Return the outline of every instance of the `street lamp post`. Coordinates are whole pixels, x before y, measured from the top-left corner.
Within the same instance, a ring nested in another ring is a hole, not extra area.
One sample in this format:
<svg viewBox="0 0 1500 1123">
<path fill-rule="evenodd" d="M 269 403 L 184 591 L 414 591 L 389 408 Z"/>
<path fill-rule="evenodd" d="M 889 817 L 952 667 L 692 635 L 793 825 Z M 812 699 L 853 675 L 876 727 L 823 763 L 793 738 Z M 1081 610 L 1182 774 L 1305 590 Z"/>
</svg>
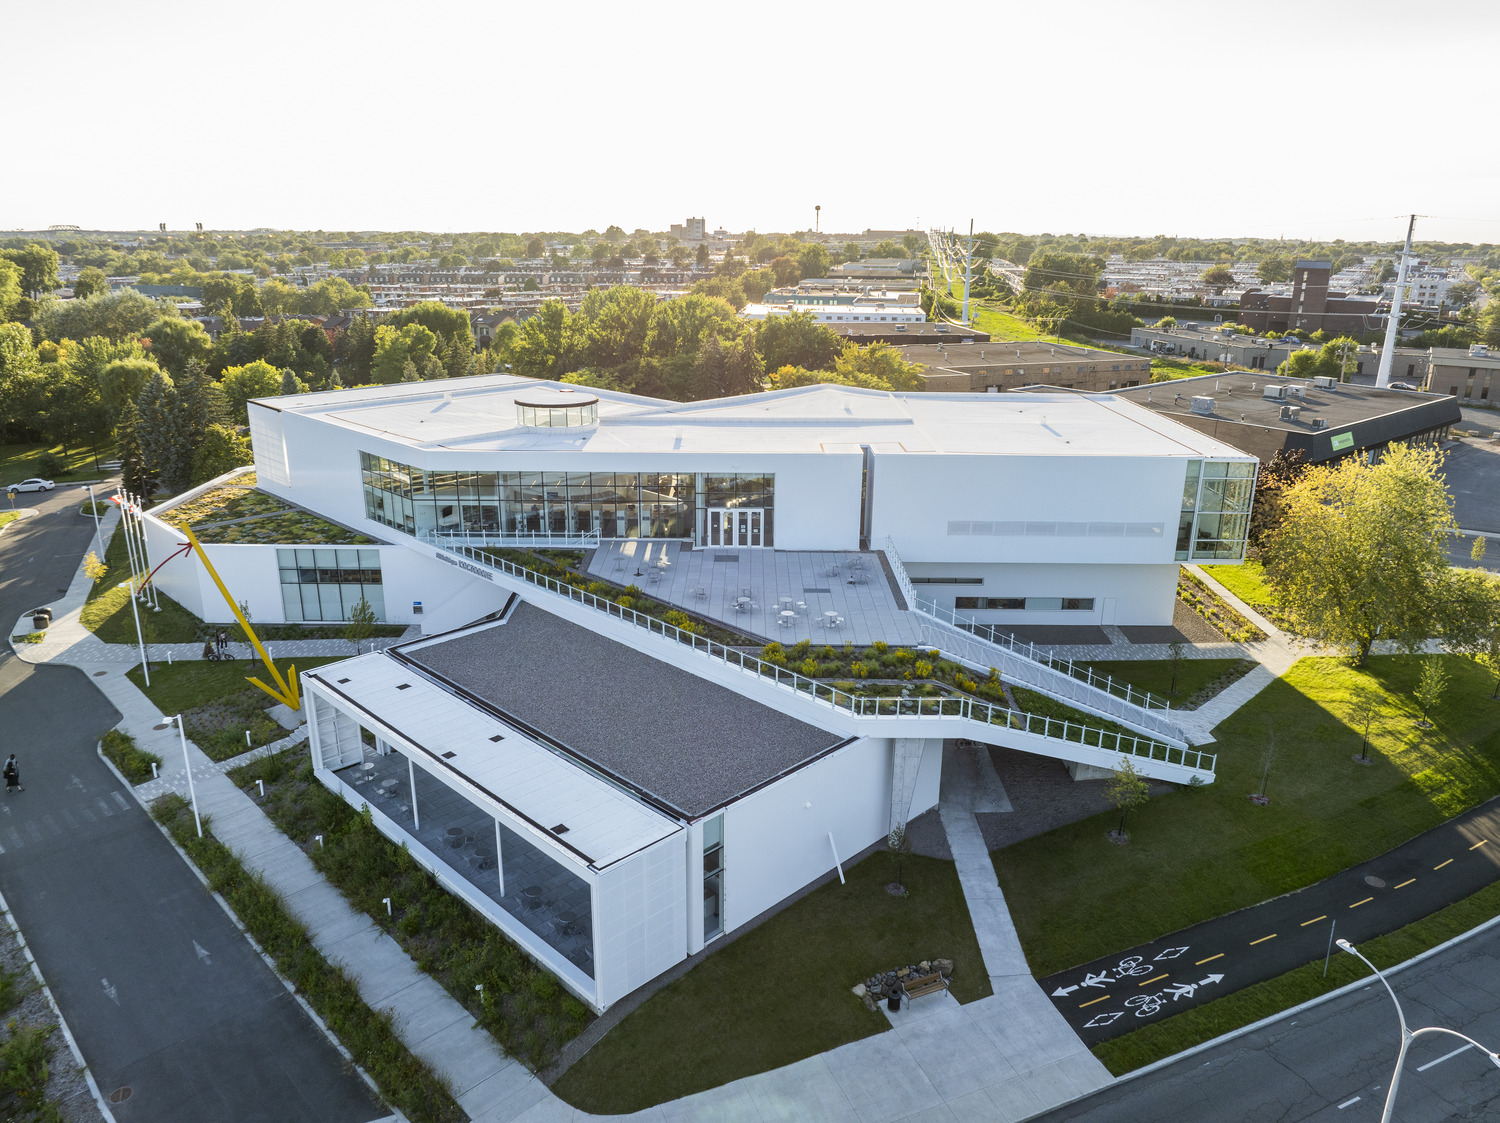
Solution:
<svg viewBox="0 0 1500 1123">
<path fill-rule="evenodd" d="M 87 490 L 90 496 L 91 513 L 96 525 L 96 547 L 102 555 L 104 548 L 102 541 L 101 523 L 97 508 L 97 503 L 92 484 L 87 484 L 82 487 Z"/>
<path fill-rule="evenodd" d="M 199 809 L 196 799 L 195 787 L 191 771 L 191 762 L 186 741 L 182 715 L 179 713 L 174 719 L 178 727 L 183 751 L 191 804 L 193 809 L 198 837 L 202 838 L 203 834 Z"/>
<path fill-rule="evenodd" d="M 1338 939 L 1337 946 L 1361 960 L 1382 983 L 1396 1008 L 1402 1039 L 1380 1123 L 1391 1123 L 1402 1067 L 1412 1041 L 1424 1034 L 1447 1034 L 1458 1038 L 1483 1052 L 1496 1067 L 1500 1069 L 1500 1055 L 1464 1034 L 1442 1027 L 1425 1027 L 1412 1031 L 1407 1025 L 1402 1008 L 1384 975 L 1346 939 Z"/>
</svg>

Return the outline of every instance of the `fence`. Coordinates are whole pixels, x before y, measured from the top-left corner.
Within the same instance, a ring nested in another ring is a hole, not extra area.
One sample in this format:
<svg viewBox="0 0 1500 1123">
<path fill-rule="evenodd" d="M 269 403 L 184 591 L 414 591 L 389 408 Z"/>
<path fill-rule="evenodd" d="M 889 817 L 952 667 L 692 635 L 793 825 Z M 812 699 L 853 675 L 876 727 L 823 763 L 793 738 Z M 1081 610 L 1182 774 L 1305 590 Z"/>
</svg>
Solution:
<svg viewBox="0 0 1500 1123">
<path fill-rule="evenodd" d="M 474 547 L 494 546 L 499 547 L 519 546 L 593 549 L 600 545 L 600 533 L 596 530 L 579 534 L 555 533 L 548 531 L 504 532 L 474 532 L 466 528 L 449 530 L 420 530 L 417 538 L 436 546 L 446 546 L 451 543 Z"/>
</svg>

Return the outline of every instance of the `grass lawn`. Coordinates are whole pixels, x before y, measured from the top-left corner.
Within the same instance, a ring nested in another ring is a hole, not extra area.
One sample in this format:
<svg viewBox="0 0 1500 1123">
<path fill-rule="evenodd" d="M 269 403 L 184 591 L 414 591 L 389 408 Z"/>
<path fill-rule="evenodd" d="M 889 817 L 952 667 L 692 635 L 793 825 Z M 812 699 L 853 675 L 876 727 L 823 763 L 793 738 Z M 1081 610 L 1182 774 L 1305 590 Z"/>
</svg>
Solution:
<svg viewBox="0 0 1500 1123">
<path fill-rule="evenodd" d="M 1188 359 L 1152 354 L 1151 358 L 1153 374 L 1164 373 L 1171 379 L 1180 379 L 1222 373 L 1222 369 L 1217 366 L 1209 367 Z"/>
<path fill-rule="evenodd" d="M 1097 662 L 1090 664 L 1096 674 L 1111 676 L 1115 682 L 1125 682 L 1139 690 L 1147 691 L 1159 698 L 1171 700 L 1175 705 L 1205 689 L 1241 666 L 1246 661 L 1237 659 L 1183 659 L 1178 662 L 1175 693 L 1173 689 L 1173 660 L 1130 660 Z"/>
<path fill-rule="evenodd" d="M 1119 848 L 1105 839 L 1117 816 L 1105 813 L 995 851 L 994 861 L 1031 968 L 1040 977 L 1312 883 L 1391 848 L 1500 792 L 1500 703 L 1488 700 L 1494 680 L 1470 659 L 1445 657 L 1453 678 L 1432 730 L 1420 730 L 1412 698 L 1421 658 L 1383 655 L 1361 671 L 1336 658 L 1304 659 L 1216 729 L 1217 782 L 1200 788 L 1181 788 L 1153 800 L 1131 816 L 1132 844 Z M 1342 720 L 1352 709 L 1354 690 L 1367 686 L 1380 692 L 1384 710 L 1371 729 L 1372 766 L 1353 763 L 1362 738 Z M 1264 808 L 1246 799 L 1259 785 L 1268 735 L 1273 730 L 1277 745 L 1267 787 L 1273 802 Z"/>
<path fill-rule="evenodd" d="M 266 671 L 263 663 L 257 658 L 253 667 L 244 660 L 225 662 L 194 661 L 159 665 L 153 660 L 150 687 L 146 688 L 138 664 L 126 674 L 167 715 L 184 712 L 220 701 L 227 695 L 249 688 L 262 698 L 266 706 L 275 704 L 274 700 L 246 682 L 247 675 L 265 679 Z M 340 660 L 336 657 L 296 659 L 295 664 L 299 672 Z M 291 661 L 278 659 L 277 666 L 284 674 Z"/>
<path fill-rule="evenodd" d="M 65 482 L 103 478 L 104 472 L 95 468 L 94 451 L 92 447 L 76 448 L 65 454 L 60 446 L 49 446 L 51 450 L 67 464 L 68 470 L 61 474 L 43 473 L 36 461 L 42 453 L 50 449 L 45 443 L 17 443 L 13 444 L 0 444 L 0 487 L 39 475 L 49 478 L 60 484 Z M 116 457 L 114 442 L 112 438 L 98 445 L 98 458 L 101 463 Z"/>
<path fill-rule="evenodd" d="M 105 577 L 94 585 L 80 614 L 80 622 L 102 641 L 108 643 L 134 644 L 138 640 L 127 588 L 117 587 L 128 579 L 130 572 L 123 528 L 117 526 L 107 548 L 104 560 L 109 569 Z M 140 610 L 141 627 L 147 642 L 191 642 L 199 638 L 201 621 L 166 595 L 158 595 L 162 611 L 154 612 L 142 606 Z"/>
<path fill-rule="evenodd" d="M 894 858 L 879 850 L 846 871 L 848 885 L 832 883 L 817 890 L 706 959 L 627 1016 L 562 1076 L 552 1090 L 569 1103 L 588 1112 L 631 1112 L 793 1062 L 888 1028 L 883 1014 L 868 1012 L 849 988 L 875 972 L 932 957 L 948 957 L 956 962 L 952 990 L 965 1003 L 991 993 L 954 864 L 915 856 L 906 858 L 903 881 L 912 891 L 905 900 L 887 895 L 885 885 L 894 878 Z"/>
<path fill-rule="evenodd" d="M 21 512 L 17 510 L 4 510 L 0 512 L 0 528 L 4 527 L 10 523 L 22 517 Z"/>
<path fill-rule="evenodd" d="M 1367 968 L 1351 956 L 1335 951 L 1325 979 L 1321 959 L 1274 979 L 1270 979 L 1094 1047 L 1093 1053 L 1117 1076 L 1325 994 L 1358 979 L 1371 977 Z M 1405 927 L 1360 945 L 1360 951 L 1384 970 L 1459 935 L 1500 913 L 1500 883 L 1496 883 Z"/>
<path fill-rule="evenodd" d="M 1237 565 L 1217 565 L 1205 568 L 1206 573 L 1240 599 L 1265 616 L 1268 609 L 1274 610 L 1279 602 L 1276 593 L 1268 583 L 1261 562 L 1251 559 Z"/>
</svg>

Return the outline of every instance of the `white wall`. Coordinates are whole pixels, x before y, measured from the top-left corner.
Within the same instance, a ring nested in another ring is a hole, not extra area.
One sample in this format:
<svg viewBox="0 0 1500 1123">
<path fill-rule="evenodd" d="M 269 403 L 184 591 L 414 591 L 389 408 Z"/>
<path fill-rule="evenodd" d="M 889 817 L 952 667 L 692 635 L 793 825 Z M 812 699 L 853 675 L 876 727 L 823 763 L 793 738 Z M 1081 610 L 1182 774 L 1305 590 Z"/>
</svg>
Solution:
<svg viewBox="0 0 1500 1123">
<path fill-rule="evenodd" d="M 683 830 L 602 871 L 596 879 L 593 912 L 596 979 L 601 1007 L 610 1005 L 682 960 L 688 954 L 686 934 L 687 888 L 683 851 L 688 832 Z"/>
<path fill-rule="evenodd" d="M 891 752 L 887 738 L 864 738 L 735 803 L 725 810 L 723 917 L 726 932 L 741 925 L 834 867 L 834 855 L 827 836 L 832 833 L 840 860 L 845 862 L 889 832 Z M 701 877 L 701 841 L 696 865 Z"/>
<path fill-rule="evenodd" d="M 977 611 L 964 609 L 961 614 L 983 623 L 1012 624 L 1065 624 L 1170 625 L 1174 608 L 1178 562 L 1153 565 L 1065 564 L 1043 564 L 911 563 L 904 565 L 910 577 L 980 577 L 982 585 L 914 585 L 918 597 L 953 610 L 956 597 L 1093 597 L 1094 610 L 1040 611 Z"/>
<path fill-rule="evenodd" d="M 919 454 L 882 455 L 875 453 L 872 543 L 890 535 L 904 562 L 992 562 L 1058 564 L 1164 564 L 1173 562 L 1187 458 L 1107 456 L 954 456 Z M 950 521 L 1142 523 L 1161 524 L 1160 532 L 1150 537 L 1115 536 L 951 535 Z"/>
<path fill-rule="evenodd" d="M 944 741 L 939 738 L 929 738 L 925 747 L 911 804 L 908 813 L 908 821 L 938 805 Z"/>
</svg>

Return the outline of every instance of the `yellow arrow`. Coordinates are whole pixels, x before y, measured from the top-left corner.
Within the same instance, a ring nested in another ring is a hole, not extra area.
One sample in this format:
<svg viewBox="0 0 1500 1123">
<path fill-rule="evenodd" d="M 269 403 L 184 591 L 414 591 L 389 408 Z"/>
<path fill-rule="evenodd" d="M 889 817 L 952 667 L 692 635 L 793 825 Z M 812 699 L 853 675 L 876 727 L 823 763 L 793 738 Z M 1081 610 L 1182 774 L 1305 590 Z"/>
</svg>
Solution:
<svg viewBox="0 0 1500 1123">
<path fill-rule="evenodd" d="M 247 678 L 248 681 L 293 710 L 300 710 L 300 695 L 294 666 L 289 666 L 288 678 L 283 677 L 266 651 L 220 577 L 191 529 L 184 527 L 184 531 L 192 547 L 224 598 L 255 650 L 259 654 L 276 686 L 275 688 L 256 678 Z"/>
</svg>

